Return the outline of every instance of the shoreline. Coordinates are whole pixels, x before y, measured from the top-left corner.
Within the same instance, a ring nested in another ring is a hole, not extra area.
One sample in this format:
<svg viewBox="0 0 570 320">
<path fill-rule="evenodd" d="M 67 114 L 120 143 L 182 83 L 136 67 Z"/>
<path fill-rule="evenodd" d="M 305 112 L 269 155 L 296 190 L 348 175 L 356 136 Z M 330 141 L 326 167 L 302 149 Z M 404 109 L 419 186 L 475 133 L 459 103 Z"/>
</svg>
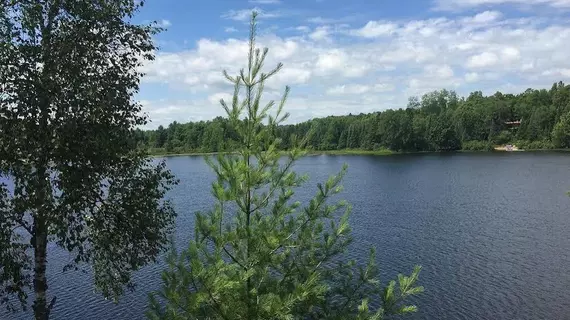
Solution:
<svg viewBox="0 0 570 320">
<path fill-rule="evenodd" d="M 364 155 L 385 156 L 407 154 L 427 154 L 431 153 L 435 154 L 442 153 L 507 153 L 512 152 L 516 153 L 521 152 L 570 152 L 570 149 L 520 149 L 509 151 L 502 149 L 496 149 L 487 151 L 485 150 L 466 150 L 444 151 L 428 151 L 406 152 L 401 152 L 386 150 L 362 150 L 350 149 L 348 150 L 325 150 L 321 151 L 311 150 L 306 150 L 305 156 L 334 155 Z M 154 154 L 150 154 L 147 156 L 154 158 L 170 157 L 189 156 L 213 156 L 222 153 L 232 153 L 230 152 L 188 152 L 189 153 Z"/>
<path fill-rule="evenodd" d="M 328 155 L 386 155 L 403 154 L 407 152 L 396 152 L 388 150 L 363 150 L 349 149 L 347 150 L 325 150 L 321 151 L 311 150 L 304 150 L 305 156 Z M 149 154 L 150 157 L 165 157 L 188 156 L 213 156 L 222 153 L 227 153 L 229 154 L 233 152 L 189 152 L 185 153 L 179 153 L 153 154 Z M 282 153 L 286 154 L 286 151 L 282 151 Z"/>
</svg>

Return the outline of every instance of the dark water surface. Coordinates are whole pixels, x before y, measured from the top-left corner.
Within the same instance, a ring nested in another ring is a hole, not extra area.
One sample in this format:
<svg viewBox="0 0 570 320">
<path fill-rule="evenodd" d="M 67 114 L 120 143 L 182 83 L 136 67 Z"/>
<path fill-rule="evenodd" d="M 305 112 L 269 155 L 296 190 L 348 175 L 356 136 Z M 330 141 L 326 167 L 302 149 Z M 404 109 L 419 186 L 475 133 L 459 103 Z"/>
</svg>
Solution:
<svg viewBox="0 0 570 320">
<path fill-rule="evenodd" d="M 419 280 L 426 290 L 416 302 L 420 312 L 409 319 L 570 319 L 570 198 L 565 194 L 570 188 L 570 153 L 486 153 L 478 154 L 367 156 L 314 156 L 301 159 L 295 169 L 311 176 L 310 182 L 298 192 L 300 201 L 315 193 L 315 183 L 338 171 L 344 162 L 350 166 L 344 182 L 345 190 L 342 195 L 354 208 L 351 220 L 355 244 L 349 252 L 350 256 L 365 259 L 369 246 L 375 246 L 384 282 L 396 276 L 398 272 L 410 273 L 415 263 L 424 266 Z M 61 273 L 61 265 L 71 257 L 52 247 L 49 258 L 50 291 L 59 297 L 51 319 L 142 319 L 147 303 L 147 293 L 160 286 L 160 265 L 149 266 L 136 274 L 137 292 L 126 294 L 117 306 L 93 293 L 92 283 L 88 275 L 73 272 Z M 179 213 L 176 238 L 178 243 L 185 243 L 193 234 L 193 211 L 208 209 L 212 200 L 209 190 L 213 175 L 201 157 L 173 157 L 167 159 L 168 166 L 181 180 L 181 184 L 170 194 Z M 0 319 L 31 319 L 29 314 L 6 314 L 2 309 Z"/>
</svg>

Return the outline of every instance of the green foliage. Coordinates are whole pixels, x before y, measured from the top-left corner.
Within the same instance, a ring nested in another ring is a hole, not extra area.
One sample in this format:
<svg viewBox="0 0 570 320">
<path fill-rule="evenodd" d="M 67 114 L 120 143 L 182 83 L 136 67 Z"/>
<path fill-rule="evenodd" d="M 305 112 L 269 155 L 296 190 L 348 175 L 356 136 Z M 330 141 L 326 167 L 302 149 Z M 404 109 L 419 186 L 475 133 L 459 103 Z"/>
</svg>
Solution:
<svg viewBox="0 0 570 320">
<path fill-rule="evenodd" d="M 438 116 L 432 116 L 428 117 L 428 140 L 431 144 L 433 150 L 442 151 L 448 151 L 457 150 L 461 148 L 461 143 L 458 137 L 456 132 L 452 126 L 450 118 L 446 113 L 443 113 Z"/>
<path fill-rule="evenodd" d="M 298 124 L 280 125 L 275 130 L 281 142 L 277 147 L 282 150 L 290 150 L 293 136 L 304 137 L 311 133 L 305 144 L 307 150 L 327 151 L 348 149 L 357 150 L 366 150 L 389 149 L 395 151 L 423 151 L 456 150 L 466 146 L 470 149 L 473 141 L 480 141 L 482 145 L 501 145 L 523 140 L 547 147 L 551 147 L 550 140 L 554 138 L 553 127 L 570 109 L 570 86 L 560 82 L 555 84 L 550 91 L 529 89 L 518 95 L 497 93 L 486 97 L 479 91 L 474 92 L 465 98 L 459 98 L 455 92 L 443 90 L 431 92 L 421 97 L 412 97 L 407 108 L 366 114 L 342 116 L 332 116 L 311 120 Z M 174 122 L 168 132 L 164 130 L 148 131 L 139 137 L 141 146 L 147 148 L 167 146 L 169 141 L 177 147 L 168 149 L 167 153 L 232 151 L 236 148 L 237 137 L 232 132 L 227 118 L 217 118 L 211 121 L 182 124 Z M 522 120 L 520 126 L 507 125 L 507 122 Z M 566 144 L 560 142 L 554 143 L 561 147 Z M 163 142 L 157 145 L 157 141 Z"/>
<path fill-rule="evenodd" d="M 554 127 L 552 134 L 552 141 L 554 146 L 558 148 L 566 148 L 570 147 L 570 112 L 562 116 L 559 121 Z"/>
<path fill-rule="evenodd" d="M 555 147 L 553 143 L 551 141 L 547 140 L 527 141 L 529 140 L 520 140 L 515 143 L 515 145 L 519 148 L 525 150 L 545 150 L 554 149 Z"/>
<path fill-rule="evenodd" d="M 146 123 L 139 104 L 132 99 L 138 90 L 141 74 L 137 71 L 145 61 L 152 59 L 155 48 L 151 37 L 159 30 L 151 26 L 134 24 L 129 22 L 142 3 L 134 0 L 57 0 L 31 1 L 0 1 L 0 179 L 9 181 L 13 188 L 8 193 L 6 185 L 0 185 L 0 302 L 7 303 L 9 308 L 26 307 L 28 292 L 35 294 L 33 308 L 36 319 L 46 320 L 56 300 L 47 301 L 47 279 L 46 272 L 48 243 L 52 243 L 69 252 L 73 259 L 64 269 L 76 269 L 87 263 L 91 264 L 96 288 L 107 298 L 117 299 L 126 288 L 132 288 L 131 274 L 157 257 L 160 251 L 166 248 L 169 233 L 173 225 L 174 213 L 168 201 L 163 201 L 167 190 L 176 182 L 163 163 L 156 163 L 139 150 L 144 133 L 134 128 Z M 20 306 L 10 305 L 15 299 L 20 301 Z"/>
<path fill-rule="evenodd" d="M 289 92 L 287 87 L 280 102 L 261 103 L 265 81 L 281 69 L 281 64 L 265 74 L 262 69 L 268 50 L 255 49 L 255 12 L 251 24 L 251 33 L 247 67 L 236 76 L 224 75 L 235 86 L 232 102 L 221 101 L 231 128 L 235 135 L 235 153 L 206 157 L 217 178 L 212 184 L 212 193 L 217 201 L 210 211 L 197 213 L 195 221 L 195 238 L 180 254 L 173 249 L 168 260 L 169 268 L 162 273 L 163 289 L 151 296 L 151 307 L 147 314 L 150 319 L 379 319 L 389 315 L 415 312 L 416 306 L 404 304 L 407 298 L 420 293 L 423 289 L 416 285 L 420 269 L 416 268 L 410 277 L 401 276 L 381 291 L 373 249 L 367 266 L 360 267 L 353 261 L 345 261 L 344 254 L 352 240 L 349 225 L 350 207 L 345 201 L 331 202 L 332 198 L 342 191 L 341 181 L 346 171 L 346 166 L 336 175 L 317 185 L 317 192 L 305 207 L 294 199 L 295 189 L 308 179 L 291 170 L 296 160 L 303 155 L 301 148 L 313 135 L 309 134 L 300 140 L 293 136 L 287 143 L 289 150 L 284 158 L 278 148 L 283 142 L 276 134 L 276 129 L 289 115 L 282 111 Z M 337 136 L 338 131 L 328 130 L 324 142 Z M 372 311 L 371 302 L 381 306 Z"/>
<path fill-rule="evenodd" d="M 491 151 L 494 149 L 492 144 L 488 142 L 484 141 L 464 141 L 462 145 L 462 150 L 471 151 Z"/>
<path fill-rule="evenodd" d="M 505 144 L 512 143 L 514 139 L 513 132 L 510 130 L 503 130 L 498 133 L 492 137 L 492 143 L 500 145 Z"/>
</svg>

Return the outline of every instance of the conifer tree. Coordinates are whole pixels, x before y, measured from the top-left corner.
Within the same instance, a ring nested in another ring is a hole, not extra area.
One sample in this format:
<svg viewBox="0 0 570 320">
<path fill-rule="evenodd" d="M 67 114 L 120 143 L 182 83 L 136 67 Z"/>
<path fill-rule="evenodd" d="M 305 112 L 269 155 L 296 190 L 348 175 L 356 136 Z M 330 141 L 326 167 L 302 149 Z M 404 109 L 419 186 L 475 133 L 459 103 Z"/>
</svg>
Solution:
<svg viewBox="0 0 570 320">
<path fill-rule="evenodd" d="M 212 184 L 212 192 L 217 201 L 211 211 L 196 214 L 194 239 L 187 248 L 179 253 L 173 248 L 168 260 L 169 266 L 163 273 L 163 287 L 159 292 L 151 295 L 151 306 L 146 315 L 151 319 L 381 319 L 393 314 L 403 314 L 416 311 L 416 306 L 405 304 L 405 298 L 422 292 L 423 288 L 416 286 L 420 268 L 416 267 L 410 276 L 399 275 L 398 280 L 390 282 L 384 289 L 380 287 L 372 249 L 367 266 L 358 267 L 355 261 L 347 261 L 344 255 L 351 241 L 349 222 L 350 207 L 346 202 L 330 203 L 331 198 L 342 190 L 340 184 L 347 168 L 318 186 L 316 194 L 305 207 L 294 201 L 295 189 L 306 181 L 306 177 L 298 175 L 292 170 L 293 165 L 303 154 L 300 148 L 304 141 L 297 139 L 295 145 L 285 156 L 277 150 L 280 142 L 275 136 L 276 126 L 288 118 L 288 114 L 283 111 L 289 92 L 288 86 L 280 102 L 262 104 L 263 85 L 282 68 L 282 64 L 265 74 L 262 70 L 268 51 L 255 48 L 256 14 L 254 11 L 251 22 L 247 68 L 233 77 L 224 71 L 225 77 L 235 86 L 232 102 L 220 101 L 239 138 L 237 152 L 206 159 L 218 178 Z"/>
</svg>

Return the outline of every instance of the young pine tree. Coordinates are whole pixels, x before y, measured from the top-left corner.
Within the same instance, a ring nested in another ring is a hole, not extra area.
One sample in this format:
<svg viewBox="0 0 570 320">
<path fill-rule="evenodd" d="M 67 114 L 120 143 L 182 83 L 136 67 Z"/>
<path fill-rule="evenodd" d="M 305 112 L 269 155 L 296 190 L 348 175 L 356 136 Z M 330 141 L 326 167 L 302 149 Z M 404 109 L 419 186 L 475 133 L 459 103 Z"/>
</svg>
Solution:
<svg viewBox="0 0 570 320">
<path fill-rule="evenodd" d="M 268 50 L 255 49 L 256 16 L 253 12 L 247 66 L 237 76 L 224 75 L 234 86 L 234 94 L 231 103 L 220 101 L 239 137 L 239 147 L 234 154 L 219 154 L 215 160 L 207 159 L 217 178 L 211 186 L 217 203 L 211 211 L 197 214 L 195 222 L 195 239 L 179 254 L 173 250 L 169 258 L 169 268 L 163 272 L 163 289 L 157 294 L 151 295 L 151 307 L 147 314 L 150 319 L 378 319 L 393 314 L 403 314 L 415 311 L 415 306 L 402 304 L 406 297 L 420 293 L 423 289 L 415 285 L 420 270 L 417 266 L 410 277 L 401 275 L 384 289 L 380 289 L 372 250 L 368 265 L 359 269 L 353 261 L 345 261 L 343 256 L 351 240 L 348 222 L 350 207 L 344 202 L 329 204 L 329 198 L 341 191 L 340 182 L 347 168 L 318 186 L 316 194 L 304 208 L 299 202 L 293 202 L 294 190 L 305 181 L 306 177 L 298 176 L 291 167 L 302 154 L 298 144 L 285 156 L 276 149 L 280 142 L 275 136 L 276 127 L 289 116 L 282 111 L 289 92 L 289 88 L 276 106 L 273 101 L 263 106 L 261 102 L 265 81 L 282 69 L 280 64 L 268 73 L 261 72 Z"/>
</svg>

